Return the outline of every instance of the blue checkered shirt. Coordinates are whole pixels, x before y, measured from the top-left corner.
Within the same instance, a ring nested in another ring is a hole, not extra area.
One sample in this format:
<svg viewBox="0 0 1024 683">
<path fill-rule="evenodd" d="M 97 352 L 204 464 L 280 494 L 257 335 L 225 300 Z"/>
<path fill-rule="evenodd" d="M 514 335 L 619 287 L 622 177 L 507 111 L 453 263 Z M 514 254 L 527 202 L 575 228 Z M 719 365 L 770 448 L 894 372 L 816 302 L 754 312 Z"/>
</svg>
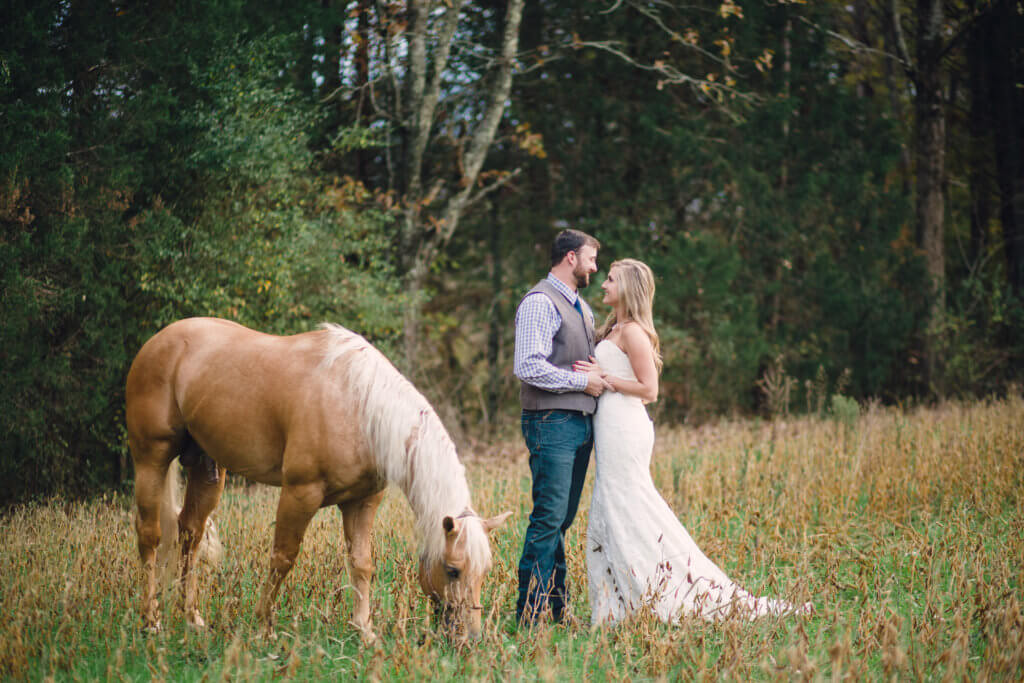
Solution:
<svg viewBox="0 0 1024 683">
<path fill-rule="evenodd" d="M 514 374 L 522 381 L 538 388 L 556 393 L 583 391 L 588 384 L 586 373 L 560 369 L 547 360 L 553 351 L 553 340 L 561 325 L 562 320 L 557 308 L 545 294 L 536 292 L 526 296 L 521 302 L 516 312 L 515 331 Z M 594 318 L 589 305 L 572 289 L 549 272 L 546 280 L 567 298 L 569 303 L 575 305 L 577 298 L 588 322 L 592 327 Z"/>
</svg>

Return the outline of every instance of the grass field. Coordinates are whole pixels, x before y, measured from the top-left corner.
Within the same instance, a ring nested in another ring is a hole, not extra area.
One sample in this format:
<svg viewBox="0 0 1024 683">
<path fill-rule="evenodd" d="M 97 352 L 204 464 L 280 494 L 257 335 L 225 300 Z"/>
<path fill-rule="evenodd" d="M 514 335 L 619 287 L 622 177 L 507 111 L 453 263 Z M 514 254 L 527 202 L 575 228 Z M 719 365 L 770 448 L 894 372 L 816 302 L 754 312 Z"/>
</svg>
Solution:
<svg viewBox="0 0 1024 683">
<path fill-rule="evenodd" d="M 115 496 L 83 503 L 52 502 L 10 510 L 0 520 L 0 677 L 33 680 L 159 679 L 178 680 L 299 678 L 506 679 L 878 678 L 1021 680 L 1024 674 L 1024 404 L 1018 398 L 908 411 L 872 407 L 853 422 L 800 418 L 777 422 L 731 421 L 698 428 L 660 429 L 652 466 L 655 482 L 704 551 L 736 580 L 756 593 L 815 603 L 816 615 L 711 624 L 691 619 L 672 627 L 644 618 L 613 628 L 589 629 L 584 546 L 589 490 L 569 539 L 573 610 L 582 625 L 517 631 L 513 620 L 516 566 L 529 511 L 529 473 L 520 439 L 464 454 L 478 511 L 493 514 L 510 508 L 516 515 L 495 540 L 495 567 L 485 588 L 485 636 L 474 648 L 463 650 L 436 636 L 416 582 L 411 512 L 400 492 L 390 490 L 377 520 L 374 616 L 382 647 L 364 649 L 347 619 L 351 603 L 339 512 L 328 508 L 317 515 L 279 600 L 277 641 L 259 641 L 253 618 L 257 592 L 266 569 L 277 489 L 230 485 L 215 517 L 226 550 L 217 568 L 203 568 L 201 609 L 210 628 L 199 633 L 185 628 L 174 592 L 163 595 L 163 632 L 149 635 L 140 631 L 138 569 L 130 499 Z"/>
</svg>

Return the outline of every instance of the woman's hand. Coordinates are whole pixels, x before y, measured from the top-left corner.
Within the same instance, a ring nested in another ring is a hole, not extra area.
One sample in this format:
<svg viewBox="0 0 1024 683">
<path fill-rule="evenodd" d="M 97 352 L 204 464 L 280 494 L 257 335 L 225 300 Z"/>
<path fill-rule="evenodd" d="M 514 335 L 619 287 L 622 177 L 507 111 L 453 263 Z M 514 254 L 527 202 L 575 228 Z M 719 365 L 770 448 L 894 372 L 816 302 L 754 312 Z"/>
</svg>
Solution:
<svg viewBox="0 0 1024 683">
<path fill-rule="evenodd" d="M 597 363 L 595 358 L 592 355 L 589 360 L 578 360 L 573 363 L 573 370 L 577 372 L 587 372 L 596 371 L 604 377 L 606 374 Z"/>
<path fill-rule="evenodd" d="M 613 384 L 614 376 L 604 371 L 597 362 L 595 358 L 591 356 L 589 361 L 582 360 L 574 361 L 573 368 L 574 372 L 595 373 L 602 379 L 605 389 L 615 391 L 615 388 Z"/>
</svg>

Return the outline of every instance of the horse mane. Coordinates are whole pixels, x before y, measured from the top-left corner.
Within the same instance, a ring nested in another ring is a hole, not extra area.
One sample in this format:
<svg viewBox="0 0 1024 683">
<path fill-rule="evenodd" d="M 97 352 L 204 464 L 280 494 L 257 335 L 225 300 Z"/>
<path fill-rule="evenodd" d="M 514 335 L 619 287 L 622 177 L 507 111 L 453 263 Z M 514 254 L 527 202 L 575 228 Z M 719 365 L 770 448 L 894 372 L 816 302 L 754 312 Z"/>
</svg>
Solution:
<svg viewBox="0 0 1024 683">
<path fill-rule="evenodd" d="M 441 562 L 445 546 L 445 536 L 441 522 L 445 516 L 457 517 L 472 507 L 464 467 L 459 460 L 455 446 L 437 414 L 426 399 L 393 365 L 386 357 L 363 337 L 339 325 L 324 322 L 320 327 L 327 332 L 327 343 L 321 367 L 328 371 L 341 357 L 352 355 L 343 366 L 337 379 L 354 394 L 358 414 L 362 416 L 365 435 L 381 476 L 403 491 L 416 517 L 421 559 L 429 563 Z M 468 567 L 483 572 L 490 566 L 491 553 L 487 535 L 475 514 L 461 519 L 460 535 L 465 536 Z"/>
</svg>

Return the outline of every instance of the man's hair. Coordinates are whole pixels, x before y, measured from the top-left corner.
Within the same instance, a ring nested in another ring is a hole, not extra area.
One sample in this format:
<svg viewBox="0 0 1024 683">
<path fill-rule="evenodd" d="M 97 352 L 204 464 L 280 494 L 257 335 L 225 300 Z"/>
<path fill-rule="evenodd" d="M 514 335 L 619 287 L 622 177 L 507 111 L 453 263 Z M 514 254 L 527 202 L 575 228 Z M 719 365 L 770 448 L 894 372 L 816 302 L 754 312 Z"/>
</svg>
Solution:
<svg viewBox="0 0 1024 683">
<path fill-rule="evenodd" d="M 581 231 L 570 229 L 565 229 L 557 235 L 552 245 L 551 254 L 551 266 L 554 267 L 561 263 L 565 257 L 570 252 L 577 252 L 584 246 L 591 246 L 596 250 L 600 248 L 600 244 L 597 239 L 592 236 Z"/>
</svg>

